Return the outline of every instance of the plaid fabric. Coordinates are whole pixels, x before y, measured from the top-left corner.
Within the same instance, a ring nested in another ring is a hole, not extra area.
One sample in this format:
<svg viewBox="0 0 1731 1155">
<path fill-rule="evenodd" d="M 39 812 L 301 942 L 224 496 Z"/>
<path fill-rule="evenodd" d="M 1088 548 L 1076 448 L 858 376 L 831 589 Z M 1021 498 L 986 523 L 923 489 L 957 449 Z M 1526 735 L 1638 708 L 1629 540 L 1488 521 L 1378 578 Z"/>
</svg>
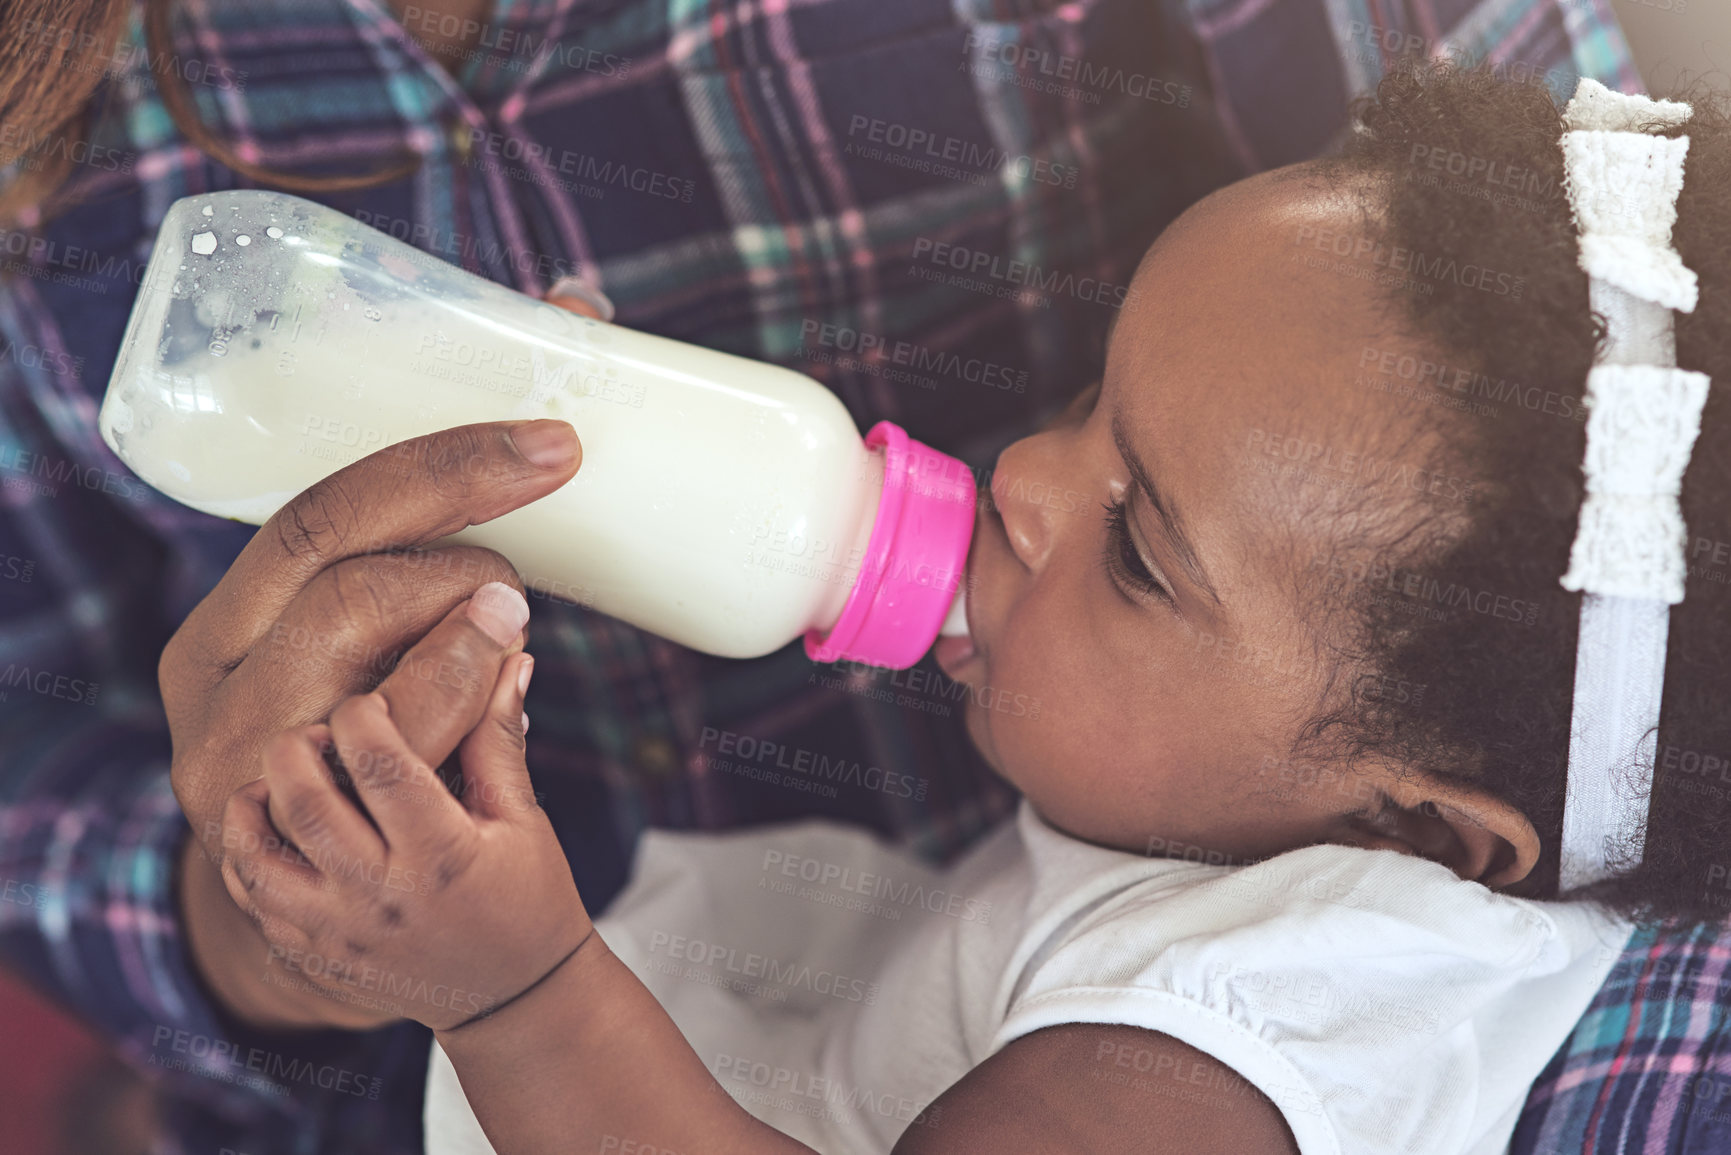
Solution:
<svg viewBox="0 0 1731 1155">
<path fill-rule="evenodd" d="M 1731 982 L 1731 933 L 1721 928 L 1686 930 L 1647 928 L 1636 932 L 1574 1033 L 1535 1085 L 1511 1143 L 1514 1155 L 1675 1155 L 1679 1153 L 1716 1153 L 1731 1150 Z"/>
<path fill-rule="evenodd" d="M 616 300 L 619 323 L 795 367 L 831 386 L 862 428 L 885 418 L 980 468 L 1098 371 L 1115 295 L 1158 230 L 1202 194 L 1244 174 L 1318 152 L 1342 127 L 1347 99 L 1404 51 L 1484 53 L 1572 85 L 1577 71 L 1628 89 L 1637 82 L 1604 0 L 1405 0 L 1193 0 L 1189 8 L 1140 0 L 785 0 L 764 4 L 638 0 L 499 0 L 472 53 L 433 57 L 375 0 L 184 0 L 170 66 L 187 78 L 205 120 L 249 159 L 296 172 L 365 171 L 405 151 L 422 162 L 408 179 L 323 200 L 446 259 L 530 293 L 568 272 L 588 273 Z M 168 743 L 153 675 L 161 647 L 254 531 L 181 508 L 138 483 L 97 437 L 95 416 L 157 224 L 174 198 L 244 183 L 189 145 L 162 110 L 136 21 L 120 52 L 85 52 L 77 65 L 111 72 L 75 206 L 31 233 L 0 233 L 0 661 L 0 957 L 107 1035 L 160 1080 L 170 1116 L 169 1152 L 416 1152 L 427 1035 L 417 1027 L 289 1039 L 262 1037 L 223 1020 L 191 974 L 176 927 L 171 864 L 186 830 L 168 787 Z M 562 602 L 535 599 L 529 759 L 586 898 L 598 910 L 620 887 L 636 835 L 646 824 L 715 828 L 815 814 L 870 826 L 944 862 L 1009 813 L 1015 800 L 966 743 L 956 691 L 927 665 L 898 674 L 810 666 L 797 645 L 753 663 L 712 660 Z M 914 776 L 906 795 L 713 758 L 727 732 Z M 859 354 L 862 333 L 917 351 L 913 363 Z M 997 271 L 1012 260 L 1039 274 L 1031 285 Z"/>
</svg>

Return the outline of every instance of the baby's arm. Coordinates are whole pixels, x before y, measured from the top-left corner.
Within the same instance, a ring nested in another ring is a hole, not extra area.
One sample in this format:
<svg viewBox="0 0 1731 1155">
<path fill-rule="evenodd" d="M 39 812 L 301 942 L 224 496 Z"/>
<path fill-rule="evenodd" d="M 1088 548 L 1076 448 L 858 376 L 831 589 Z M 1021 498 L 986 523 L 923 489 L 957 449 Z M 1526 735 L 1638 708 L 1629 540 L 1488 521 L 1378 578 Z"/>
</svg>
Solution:
<svg viewBox="0 0 1731 1155">
<path fill-rule="evenodd" d="M 812 1149 L 754 1119 L 725 1092 L 644 985 L 594 936 L 591 944 L 534 990 L 494 1016 L 436 1036 L 457 1071 L 470 1105 L 499 1153 L 660 1151 L 672 1155 L 813 1155 Z"/>
<path fill-rule="evenodd" d="M 891 1155 L 1039 1155 L 1060 1151 L 1070 1155 L 1299 1155 L 1299 1150 L 1279 1108 L 1264 1094 L 1222 1062 L 1163 1033 L 1132 1026 L 1072 1023 L 1040 1029 L 1010 1042 L 950 1087 L 926 1109 L 926 1123 L 916 1121 L 900 1138 Z"/>
<path fill-rule="evenodd" d="M 654 998 L 595 934 L 553 830 L 534 799 L 524 760 L 523 697 L 532 660 L 524 653 L 485 673 L 427 655 L 426 667 L 486 698 L 485 714 L 457 750 L 465 784 L 460 801 L 413 752 L 378 693 L 346 698 L 325 723 L 284 731 L 266 745 L 261 776 L 235 791 L 223 819 L 236 832 L 221 871 L 230 896 L 261 924 L 284 985 L 310 986 L 339 999 L 416 1019 L 435 1030 L 490 1141 L 502 1155 L 653 1148 L 684 1153 L 809 1153 L 810 1149 L 754 1119 L 722 1089 Z M 295 848 L 289 855 L 258 849 L 286 844 Z M 351 781 L 359 806 L 338 784 Z"/>
</svg>

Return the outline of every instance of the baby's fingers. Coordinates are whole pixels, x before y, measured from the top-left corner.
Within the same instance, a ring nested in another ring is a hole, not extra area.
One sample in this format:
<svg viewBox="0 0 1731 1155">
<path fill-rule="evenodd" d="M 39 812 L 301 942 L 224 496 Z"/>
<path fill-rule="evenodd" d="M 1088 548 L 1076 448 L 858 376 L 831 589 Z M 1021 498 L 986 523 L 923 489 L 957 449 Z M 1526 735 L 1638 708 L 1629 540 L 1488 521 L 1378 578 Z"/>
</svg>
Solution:
<svg viewBox="0 0 1731 1155">
<path fill-rule="evenodd" d="M 274 829 L 291 842 L 319 873 L 336 882 L 366 872 L 367 864 L 382 861 L 386 848 L 376 829 L 337 785 L 326 756 L 336 753 L 336 743 L 328 725 L 318 724 L 287 731 L 271 740 L 264 752 L 265 782 L 268 791 L 267 816 Z"/>
<path fill-rule="evenodd" d="M 336 752 L 393 860 L 405 854 L 405 861 L 454 860 L 469 846 L 474 827 L 462 806 L 433 771 L 410 747 L 408 738 L 394 720 L 394 709 L 380 693 L 346 698 L 331 715 L 330 726 Z"/>
<path fill-rule="evenodd" d="M 518 590 L 499 582 L 489 582 L 456 607 L 412 648 L 378 688 L 397 727 L 419 759 L 434 767 L 441 765 L 483 715 L 490 694 L 506 657 L 515 650 L 529 615 L 528 605 Z"/>
<path fill-rule="evenodd" d="M 220 874 L 231 899 L 259 923 L 267 938 L 275 945 L 304 945 L 322 934 L 329 894 L 322 876 L 273 828 L 268 816 L 268 787 L 263 779 L 256 779 L 237 789 L 230 797 L 223 815 L 222 845 L 225 850 Z"/>
<path fill-rule="evenodd" d="M 535 659 L 525 653 L 516 655 L 505 665 L 482 720 L 464 739 L 458 750 L 464 781 L 464 803 L 473 815 L 495 817 L 536 810 L 537 804 L 527 771 L 525 739 L 527 720 L 523 702 Z"/>
</svg>

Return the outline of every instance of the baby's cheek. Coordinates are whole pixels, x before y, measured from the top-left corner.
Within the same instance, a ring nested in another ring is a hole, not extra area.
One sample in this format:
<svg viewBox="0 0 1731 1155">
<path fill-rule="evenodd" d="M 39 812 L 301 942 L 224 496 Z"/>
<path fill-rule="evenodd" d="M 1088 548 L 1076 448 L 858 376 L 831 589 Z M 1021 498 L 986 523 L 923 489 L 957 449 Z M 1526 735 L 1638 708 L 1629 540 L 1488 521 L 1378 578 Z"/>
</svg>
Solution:
<svg viewBox="0 0 1731 1155">
<path fill-rule="evenodd" d="M 1063 788 L 1078 768 L 1098 758 L 1097 744 L 1102 738 L 1099 714 L 1101 703 L 1098 689 L 1073 675 L 1064 676 L 1052 658 L 1003 670 L 994 669 L 985 684 L 970 688 L 968 707 L 972 716 L 990 734 L 983 750 L 1001 773 L 1025 792 Z"/>
</svg>

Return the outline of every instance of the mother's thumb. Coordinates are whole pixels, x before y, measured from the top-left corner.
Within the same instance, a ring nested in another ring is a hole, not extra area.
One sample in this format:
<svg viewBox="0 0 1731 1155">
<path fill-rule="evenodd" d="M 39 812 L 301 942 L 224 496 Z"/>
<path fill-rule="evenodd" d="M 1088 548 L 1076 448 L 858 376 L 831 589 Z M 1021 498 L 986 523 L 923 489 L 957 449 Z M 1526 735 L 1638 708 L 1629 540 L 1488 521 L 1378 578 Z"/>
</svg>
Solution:
<svg viewBox="0 0 1731 1155">
<path fill-rule="evenodd" d="M 534 810 L 538 806 L 527 770 L 525 757 L 527 718 L 522 705 L 533 666 L 533 657 L 521 652 L 503 665 L 483 718 L 462 740 L 457 751 L 464 778 L 463 802 L 477 816 L 497 817 Z"/>
</svg>

